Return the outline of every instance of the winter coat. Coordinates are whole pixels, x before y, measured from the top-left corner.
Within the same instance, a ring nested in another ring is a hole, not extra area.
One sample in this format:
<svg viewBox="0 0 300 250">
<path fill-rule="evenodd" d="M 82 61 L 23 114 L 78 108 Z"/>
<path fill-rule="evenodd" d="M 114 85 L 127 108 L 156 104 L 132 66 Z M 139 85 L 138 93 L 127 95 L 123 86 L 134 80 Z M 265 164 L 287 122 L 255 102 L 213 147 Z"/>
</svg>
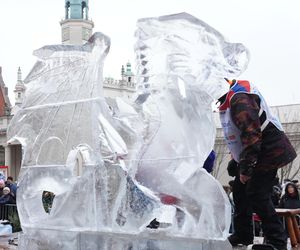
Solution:
<svg viewBox="0 0 300 250">
<path fill-rule="evenodd" d="M 15 198 L 13 194 L 9 193 L 10 194 L 2 195 L 0 198 L 0 205 L 11 204 L 15 204 L 16 202 Z"/>
<path fill-rule="evenodd" d="M 220 107 L 220 113 L 223 110 L 230 110 L 231 119 L 236 128 L 239 130 L 241 143 L 242 143 L 241 152 L 239 156 L 239 166 L 241 174 L 251 175 L 251 170 L 266 170 L 278 168 L 285 166 L 296 158 L 296 153 L 293 147 L 284 132 L 279 129 L 275 124 L 276 123 L 269 122 L 267 126 L 263 128 L 265 117 L 260 114 L 261 108 L 262 97 L 256 94 L 247 93 L 247 89 L 251 89 L 251 84 L 246 81 L 238 82 L 230 88 L 225 100 Z M 234 95 L 228 95 L 234 91 Z M 227 125 L 222 123 L 223 128 Z"/>
<path fill-rule="evenodd" d="M 9 185 L 7 182 L 6 187 L 9 187 L 11 191 L 14 195 L 15 197 L 16 195 L 17 189 L 17 185 L 12 183 L 10 184 Z"/>
</svg>

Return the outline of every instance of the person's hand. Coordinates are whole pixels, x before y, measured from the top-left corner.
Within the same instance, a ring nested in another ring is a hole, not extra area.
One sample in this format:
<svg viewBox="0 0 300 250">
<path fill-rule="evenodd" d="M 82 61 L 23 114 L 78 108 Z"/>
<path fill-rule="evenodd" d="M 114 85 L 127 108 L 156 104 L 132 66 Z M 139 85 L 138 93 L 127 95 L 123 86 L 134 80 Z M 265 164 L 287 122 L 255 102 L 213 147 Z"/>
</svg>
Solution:
<svg viewBox="0 0 300 250">
<path fill-rule="evenodd" d="M 246 184 L 246 183 L 250 178 L 251 180 L 251 176 L 248 176 L 240 174 L 240 180 L 242 184 Z"/>
</svg>

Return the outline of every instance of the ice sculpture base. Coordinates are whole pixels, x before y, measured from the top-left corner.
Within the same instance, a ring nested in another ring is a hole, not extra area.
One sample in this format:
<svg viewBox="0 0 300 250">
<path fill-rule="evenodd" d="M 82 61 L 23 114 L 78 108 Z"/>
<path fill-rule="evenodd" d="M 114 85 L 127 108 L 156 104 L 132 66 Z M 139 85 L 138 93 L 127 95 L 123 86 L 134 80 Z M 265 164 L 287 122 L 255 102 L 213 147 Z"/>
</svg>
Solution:
<svg viewBox="0 0 300 250">
<path fill-rule="evenodd" d="M 75 231 L 66 231 L 42 229 L 27 230 L 26 234 L 20 233 L 18 241 L 19 245 L 18 249 L 25 250 L 25 249 L 38 250 L 53 249 L 57 250 L 61 249 L 66 250 L 135 250 L 183 250 L 231 250 L 232 248 L 228 241 L 220 240 L 216 240 L 196 239 L 184 237 L 177 237 L 165 235 L 165 231 L 155 230 L 148 230 L 140 234 L 130 234 L 111 232 Z"/>
</svg>

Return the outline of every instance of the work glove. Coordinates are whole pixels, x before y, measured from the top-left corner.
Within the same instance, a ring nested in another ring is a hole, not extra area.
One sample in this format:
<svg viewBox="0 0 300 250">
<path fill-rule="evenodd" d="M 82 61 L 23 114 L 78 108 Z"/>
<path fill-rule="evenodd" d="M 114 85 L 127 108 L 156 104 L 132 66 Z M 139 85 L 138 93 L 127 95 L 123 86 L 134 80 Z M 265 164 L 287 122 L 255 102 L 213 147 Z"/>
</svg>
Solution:
<svg viewBox="0 0 300 250">
<path fill-rule="evenodd" d="M 227 169 L 229 176 L 234 177 L 238 175 L 239 174 L 239 170 L 238 163 L 233 159 L 231 160 L 230 160 L 228 164 Z"/>
</svg>

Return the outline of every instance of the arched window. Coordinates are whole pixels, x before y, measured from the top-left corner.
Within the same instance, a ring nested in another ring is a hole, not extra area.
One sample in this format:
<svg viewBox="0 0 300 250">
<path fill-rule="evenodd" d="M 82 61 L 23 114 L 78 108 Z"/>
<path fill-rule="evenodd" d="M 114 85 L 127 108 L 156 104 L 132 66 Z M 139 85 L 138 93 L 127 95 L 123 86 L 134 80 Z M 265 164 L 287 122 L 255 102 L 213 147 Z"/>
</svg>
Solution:
<svg viewBox="0 0 300 250">
<path fill-rule="evenodd" d="M 70 18 L 70 2 L 68 2 L 70 1 L 66 2 L 65 9 L 65 18 L 68 19 Z"/>
<path fill-rule="evenodd" d="M 87 6 L 86 1 L 82 1 L 82 18 L 84 19 L 88 19 L 88 17 Z"/>
</svg>

